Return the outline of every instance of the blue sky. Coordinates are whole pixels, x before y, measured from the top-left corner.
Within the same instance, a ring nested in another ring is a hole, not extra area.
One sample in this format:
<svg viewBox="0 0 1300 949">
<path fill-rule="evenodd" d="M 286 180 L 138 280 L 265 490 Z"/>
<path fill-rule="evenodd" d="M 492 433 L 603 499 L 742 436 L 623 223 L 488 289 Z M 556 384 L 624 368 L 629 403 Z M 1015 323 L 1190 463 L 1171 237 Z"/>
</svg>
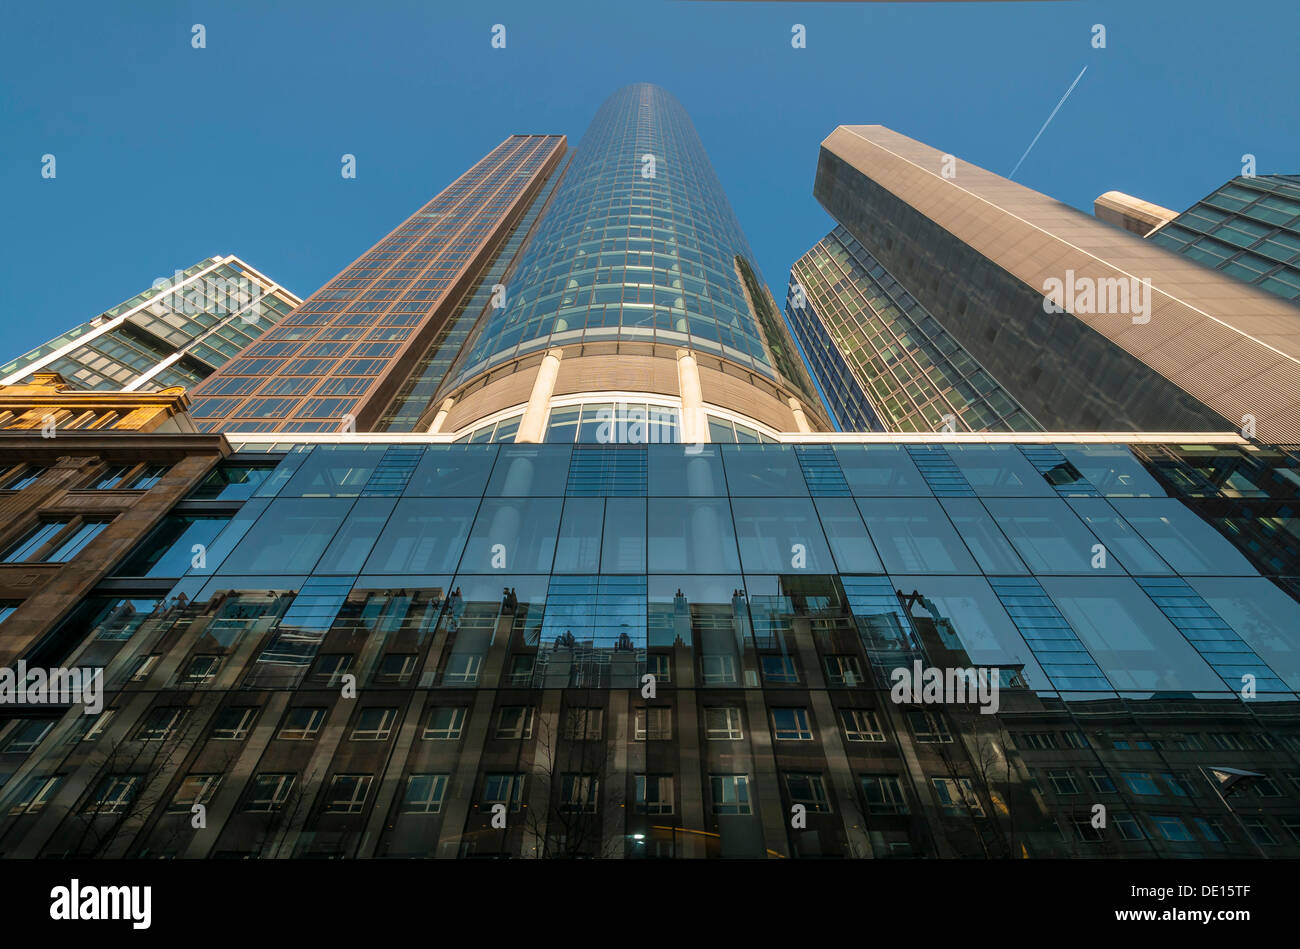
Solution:
<svg viewBox="0 0 1300 949">
<path fill-rule="evenodd" d="M 1089 70 L 1020 168 L 1016 180 L 1083 209 L 1112 187 L 1181 210 L 1239 171 L 1243 152 L 1257 155 L 1259 173 L 1300 173 L 1298 114 L 1300 6 L 1288 0 L 1230 4 L 1214 0 L 1085 0 L 1033 3 L 756 3 L 697 0 L 447 0 L 129 2 L 43 3 L 8 4 L 0 46 L 0 187 L 4 252 L 0 257 L 0 361 L 10 358 L 204 257 L 232 252 L 305 297 L 511 132 L 562 132 L 575 144 L 604 96 L 629 81 L 654 81 L 673 92 L 690 112 L 769 283 L 782 300 L 790 263 L 829 230 L 830 220 L 811 196 L 818 144 L 837 124 L 880 123 L 1001 174 L 1008 174 L 1081 68 Z M 344 152 L 358 156 L 355 181 L 338 173 Z M 1107 26 L 1107 49 L 1091 48 L 1092 24 Z M 806 25 L 807 49 L 790 47 L 793 23 Z M 494 23 L 508 27 L 504 51 L 489 46 Z M 56 155 L 57 178 L 41 178 L 41 155 Z M 207 49 L 190 47 L 194 23 L 207 27 Z"/>
</svg>

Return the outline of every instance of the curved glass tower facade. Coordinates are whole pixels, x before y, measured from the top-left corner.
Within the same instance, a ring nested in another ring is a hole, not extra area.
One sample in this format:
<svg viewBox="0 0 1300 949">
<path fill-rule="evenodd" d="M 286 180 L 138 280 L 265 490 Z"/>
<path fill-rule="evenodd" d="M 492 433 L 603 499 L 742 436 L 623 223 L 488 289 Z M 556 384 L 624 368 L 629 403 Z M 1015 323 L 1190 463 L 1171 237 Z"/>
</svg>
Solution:
<svg viewBox="0 0 1300 949">
<path fill-rule="evenodd" d="M 532 351 L 593 341 L 622 340 L 663 343 L 720 356 L 780 384 L 794 385 L 807 394 L 810 388 L 780 315 L 768 316 L 762 281 L 752 269 L 752 254 L 686 111 L 669 92 L 649 84 L 634 84 L 615 92 L 598 110 L 507 293 L 505 305 L 488 309 L 450 376 L 449 386 L 456 386 L 494 366 Z"/>
</svg>

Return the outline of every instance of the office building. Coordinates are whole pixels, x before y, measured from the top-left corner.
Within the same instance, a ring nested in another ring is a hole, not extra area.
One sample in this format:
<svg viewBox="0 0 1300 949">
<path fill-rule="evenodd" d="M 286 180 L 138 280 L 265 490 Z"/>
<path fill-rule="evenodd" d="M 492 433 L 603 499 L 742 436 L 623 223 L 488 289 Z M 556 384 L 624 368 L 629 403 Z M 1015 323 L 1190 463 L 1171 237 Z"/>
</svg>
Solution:
<svg viewBox="0 0 1300 949">
<path fill-rule="evenodd" d="M 832 216 L 1030 419 L 1048 431 L 1249 431 L 1265 441 L 1290 443 L 1300 438 L 1300 330 L 1294 305 L 1123 230 L 948 154 L 879 126 L 840 126 L 822 144 L 813 193 Z M 921 388 L 921 399 L 933 402 L 937 393 Z M 848 346 L 866 344 L 855 336 Z"/>
<path fill-rule="evenodd" d="M 157 391 L 175 386 L 193 387 L 280 320 L 301 299 L 234 256 L 212 257 L 157 281 L 145 291 L 0 367 L 0 385 L 13 385 L 29 380 L 38 372 L 55 372 L 78 389 L 138 391 Z"/>
</svg>

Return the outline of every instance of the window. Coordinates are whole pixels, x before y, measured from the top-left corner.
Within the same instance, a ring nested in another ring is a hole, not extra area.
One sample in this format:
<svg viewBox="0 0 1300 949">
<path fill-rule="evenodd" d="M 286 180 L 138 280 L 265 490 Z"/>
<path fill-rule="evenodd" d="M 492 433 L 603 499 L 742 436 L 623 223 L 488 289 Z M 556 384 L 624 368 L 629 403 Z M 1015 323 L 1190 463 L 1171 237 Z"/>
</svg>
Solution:
<svg viewBox="0 0 1300 949">
<path fill-rule="evenodd" d="M 634 719 L 634 740 L 641 741 L 666 741 L 672 739 L 672 730 L 671 709 L 667 707 L 642 707 L 635 708 Z"/>
<path fill-rule="evenodd" d="M 142 777 L 137 775 L 111 774 L 104 777 L 87 803 L 84 811 L 93 815 L 116 814 L 125 812 L 133 800 L 142 782 Z"/>
<path fill-rule="evenodd" d="M 8 812 L 9 816 L 39 813 L 53 796 L 63 779 L 63 775 L 50 775 L 48 776 L 32 776 L 26 780 L 17 796 L 11 801 Z"/>
<path fill-rule="evenodd" d="M 1104 839 L 1103 829 L 1093 825 L 1091 816 L 1072 817 L 1072 824 L 1079 840 L 1085 842 L 1098 842 Z"/>
<path fill-rule="evenodd" d="M 671 656 L 666 654 L 652 653 L 647 656 L 647 673 L 654 676 L 658 684 L 670 683 L 672 681 L 671 674 Z"/>
<path fill-rule="evenodd" d="M 1194 822 L 1204 838 L 1210 843 L 1226 843 L 1232 841 L 1220 820 L 1195 817 Z"/>
<path fill-rule="evenodd" d="M 390 737 L 391 731 L 397 717 L 397 708 L 381 708 L 372 707 L 362 709 L 359 713 L 349 740 L 358 741 L 385 741 Z"/>
<path fill-rule="evenodd" d="M 535 657 L 531 655 L 516 655 L 512 657 L 509 677 L 510 685 L 527 687 L 532 684 L 535 664 Z"/>
<path fill-rule="evenodd" d="M 1113 793 L 1117 790 L 1114 782 L 1106 771 L 1102 769 L 1091 769 L 1087 774 L 1089 783 L 1093 790 L 1100 793 Z"/>
<path fill-rule="evenodd" d="M 1196 840 L 1180 818 L 1171 816 L 1159 816 L 1153 815 L 1150 819 L 1156 829 L 1165 840 L 1175 842 L 1187 842 Z"/>
<path fill-rule="evenodd" d="M 783 684 L 797 684 L 799 680 L 798 671 L 793 656 L 776 654 L 778 655 L 764 655 L 760 657 L 763 677 L 765 682 Z"/>
<path fill-rule="evenodd" d="M 1046 733 L 1018 733 L 1014 735 L 1014 742 L 1017 747 L 1026 750 L 1041 750 L 1054 749 L 1058 747 L 1055 734 L 1048 732 Z"/>
<path fill-rule="evenodd" d="M 785 775 L 785 782 L 791 805 L 803 805 L 808 813 L 830 813 L 831 809 L 822 774 L 818 773 L 791 772 Z"/>
<path fill-rule="evenodd" d="M 4 754 L 27 754 L 35 749 L 52 729 L 55 721 L 51 719 L 19 719 L 10 731 L 8 740 L 4 747 Z"/>
<path fill-rule="evenodd" d="M 250 785 L 245 799 L 244 810 L 248 812 L 272 813 L 280 810 L 287 801 L 296 780 L 296 773 L 261 773 L 256 775 Z"/>
<path fill-rule="evenodd" d="M 450 655 L 443 676 L 443 684 L 473 684 L 477 682 L 483 657 L 473 654 Z"/>
<path fill-rule="evenodd" d="M 325 799 L 324 812 L 334 814 L 357 814 L 363 811 L 366 799 L 372 780 L 372 774 L 338 774 L 333 777 Z"/>
<path fill-rule="evenodd" d="M 403 813 L 416 813 L 431 814 L 440 812 L 447 785 L 447 774 L 411 774 L 408 779 L 402 807 Z"/>
<path fill-rule="evenodd" d="M 1139 840 L 1146 839 L 1146 834 L 1136 819 L 1130 814 L 1126 812 L 1114 812 L 1111 817 L 1111 823 L 1116 829 L 1121 839 L 1126 840 Z"/>
<path fill-rule="evenodd" d="M 406 681 L 414 671 L 417 658 L 415 654 L 405 654 L 389 653 L 383 657 L 376 673 L 376 681 L 388 683 L 401 683 Z"/>
<path fill-rule="evenodd" d="M 1291 817 L 1280 819 L 1283 827 L 1294 842 L 1300 844 L 1300 818 Z"/>
<path fill-rule="evenodd" d="M 521 805 L 524 777 L 523 773 L 498 773 L 485 775 L 480 811 L 491 812 L 493 804 L 507 804 L 510 811 L 518 811 Z"/>
<path fill-rule="evenodd" d="M 314 739 L 325 719 L 327 710 L 323 708 L 296 707 L 291 709 L 287 712 L 279 733 L 278 737 L 287 740 L 310 740 Z"/>
<path fill-rule="evenodd" d="M 661 774 L 637 774 L 635 778 L 635 812 L 639 814 L 656 815 L 674 813 L 674 780 L 671 775 Z"/>
<path fill-rule="evenodd" d="M 1083 732 L 1076 730 L 1070 730 L 1062 733 L 1065 740 L 1066 747 L 1077 749 L 1088 749 L 1091 747 L 1087 738 Z"/>
<path fill-rule="evenodd" d="M 710 786 L 714 813 L 718 815 L 748 815 L 752 813 L 749 791 L 749 778 L 746 774 L 710 775 Z"/>
<path fill-rule="evenodd" d="M 186 709 L 182 707 L 158 707 L 151 710 L 142 726 L 136 733 L 135 738 L 142 741 L 164 741 L 172 737 L 179 728 L 187 713 Z"/>
<path fill-rule="evenodd" d="M 214 795 L 222 777 L 220 774 L 189 774 L 183 780 L 177 790 L 168 809 L 172 811 L 190 812 L 194 805 L 207 805 Z"/>
<path fill-rule="evenodd" d="M 118 488 L 130 469 L 129 466 L 119 465 L 109 467 L 96 479 L 90 484 L 90 488 L 96 490 L 108 490 Z"/>
<path fill-rule="evenodd" d="M 0 623 L 2 623 L 16 612 L 20 603 L 16 601 L 0 601 Z"/>
<path fill-rule="evenodd" d="M 868 815 L 905 815 L 910 812 L 897 775 L 862 775 L 860 782 Z"/>
<path fill-rule="evenodd" d="M 1213 747 L 1222 750 L 1231 750 L 1236 751 L 1247 750 L 1247 746 L 1241 735 L 1234 733 L 1226 733 L 1211 732 L 1208 736 Z"/>
<path fill-rule="evenodd" d="M 66 536 L 61 536 L 57 545 L 54 550 L 42 558 L 42 562 L 55 563 L 62 563 L 72 559 L 108 526 L 109 521 L 84 521 Z"/>
<path fill-rule="evenodd" d="M 598 777 L 593 774 L 564 774 L 561 780 L 560 811 L 571 813 L 594 813 L 597 808 Z"/>
<path fill-rule="evenodd" d="M 1057 795 L 1067 796 L 1081 793 L 1074 775 L 1071 771 L 1063 769 L 1052 769 L 1047 771 L 1048 780 Z"/>
<path fill-rule="evenodd" d="M 211 736 L 211 740 L 243 741 L 247 736 L 252 724 L 256 717 L 258 709 L 254 707 L 231 706 L 221 709 L 216 716 Z"/>
<path fill-rule="evenodd" d="M 348 673 L 353 663 L 353 656 L 349 654 L 323 654 L 317 658 L 315 668 L 312 674 L 313 678 L 329 687 L 336 687 L 341 681 L 343 676 Z"/>
<path fill-rule="evenodd" d="M 1122 772 L 1121 777 L 1128 789 L 1134 794 L 1148 796 L 1157 795 L 1161 793 L 1151 774 L 1142 772 Z"/>
<path fill-rule="evenodd" d="M 865 680 L 862 675 L 858 657 L 851 655 L 834 655 L 825 657 L 825 664 L 828 684 L 835 686 L 859 686 L 865 684 Z"/>
<path fill-rule="evenodd" d="M 774 736 L 776 740 L 812 741 L 814 737 L 809 721 L 808 711 L 804 708 L 777 708 L 771 710 L 771 717 Z"/>
<path fill-rule="evenodd" d="M 944 814 L 950 816 L 962 816 L 971 815 L 978 818 L 985 818 L 985 812 L 969 778 L 932 778 L 931 781 L 941 808 Z"/>
<path fill-rule="evenodd" d="M 67 520 L 48 520 L 40 523 L 30 530 L 0 558 L 0 562 L 9 563 L 26 562 L 34 558 L 37 552 L 51 542 L 71 522 Z"/>
<path fill-rule="evenodd" d="M 842 709 L 841 713 L 846 739 L 851 742 L 885 742 L 885 737 L 875 711 L 865 709 Z"/>
<path fill-rule="evenodd" d="M 1258 796 L 1264 798 L 1278 797 L 1282 796 L 1282 792 L 1276 783 L 1270 777 L 1262 776 L 1253 780 L 1251 786 L 1251 790 Z"/>
<path fill-rule="evenodd" d="M 34 483 L 46 469 L 38 466 L 25 466 L 1 485 L 6 490 L 20 490 Z"/>
<path fill-rule="evenodd" d="M 216 675 L 220 667 L 222 656 L 197 656 L 192 659 L 184 677 L 185 682 L 189 684 L 199 684 L 211 681 Z"/>
<path fill-rule="evenodd" d="M 572 740 L 597 740 L 602 738 L 604 710 L 598 707 L 577 707 L 565 709 L 562 734 L 565 739 Z"/>
<path fill-rule="evenodd" d="M 254 493 L 269 476 L 275 471 L 275 467 L 232 465 L 220 465 L 205 478 L 189 497 L 194 499 L 211 500 L 245 500 L 252 497 Z"/>
<path fill-rule="evenodd" d="M 505 706 L 500 709 L 498 716 L 498 722 L 494 737 L 498 739 L 516 740 L 533 738 L 534 710 L 531 706 Z"/>
<path fill-rule="evenodd" d="M 730 655 L 701 656 L 701 670 L 704 684 L 733 684 L 737 682 L 736 663 L 735 657 Z"/>
<path fill-rule="evenodd" d="M 1268 846 L 1277 845 L 1278 841 L 1272 833 L 1264 819 L 1260 818 L 1243 818 L 1242 822 L 1251 838 L 1255 843 Z"/>
<path fill-rule="evenodd" d="M 461 739 L 467 711 L 467 707 L 435 707 L 430 710 L 428 722 L 423 734 L 424 740 L 437 740 L 453 741 Z"/>
<path fill-rule="evenodd" d="M 1160 775 L 1172 795 L 1182 797 L 1197 797 L 1196 787 L 1186 772 L 1174 772 Z"/>
<path fill-rule="evenodd" d="M 941 713 L 936 711 L 921 709 L 908 710 L 908 720 L 918 743 L 947 743 L 953 740 Z"/>
<path fill-rule="evenodd" d="M 86 742 L 93 741 L 101 735 L 116 712 L 117 708 L 106 708 L 96 715 L 78 715 L 76 724 L 68 740 L 69 743 Z"/>
<path fill-rule="evenodd" d="M 148 465 L 127 483 L 126 487 L 133 490 L 146 490 L 156 486 L 169 469 L 167 465 Z"/>
<path fill-rule="evenodd" d="M 706 736 L 708 740 L 742 740 L 744 736 L 740 708 L 732 706 L 705 707 L 705 714 Z"/>
</svg>

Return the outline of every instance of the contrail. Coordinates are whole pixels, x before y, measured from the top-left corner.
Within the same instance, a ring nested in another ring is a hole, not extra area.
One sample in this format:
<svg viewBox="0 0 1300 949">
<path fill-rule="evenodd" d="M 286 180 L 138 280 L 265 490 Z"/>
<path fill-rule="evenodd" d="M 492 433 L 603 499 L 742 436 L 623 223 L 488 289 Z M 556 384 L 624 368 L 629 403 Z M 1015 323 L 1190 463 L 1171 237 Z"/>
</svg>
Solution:
<svg viewBox="0 0 1300 949">
<path fill-rule="evenodd" d="M 1007 178 L 1013 178 L 1016 172 L 1063 104 L 1069 96 L 1088 68 L 1085 66 L 1054 108 L 1016 165 Z"/>
</svg>

